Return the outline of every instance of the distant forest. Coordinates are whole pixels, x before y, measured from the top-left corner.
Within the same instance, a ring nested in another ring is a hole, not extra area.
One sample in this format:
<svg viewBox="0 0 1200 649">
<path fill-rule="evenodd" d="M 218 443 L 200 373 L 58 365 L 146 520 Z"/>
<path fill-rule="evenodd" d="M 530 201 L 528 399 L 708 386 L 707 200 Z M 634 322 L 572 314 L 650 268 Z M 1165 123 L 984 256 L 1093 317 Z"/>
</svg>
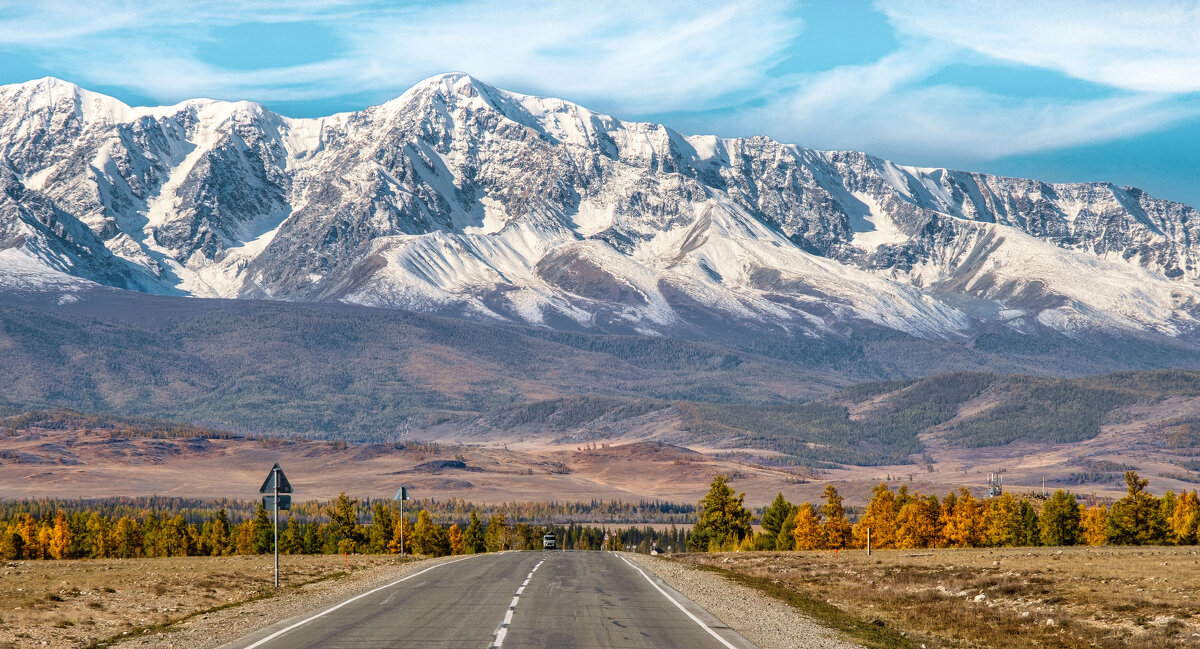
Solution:
<svg viewBox="0 0 1200 649">
<path fill-rule="evenodd" d="M 481 415 L 462 415 L 451 424 L 506 430 L 518 429 L 562 435 L 564 439 L 603 439 L 649 417 L 678 422 L 678 428 L 689 436 L 683 443 L 700 443 L 719 448 L 754 448 L 779 452 L 775 464 L 819 470 L 844 465 L 868 466 L 919 462 L 925 450 L 919 436 L 931 429 L 952 445 L 970 448 L 997 446 L 1014 442 L 1069 443 L 1094 438 L 1112 411 L 1135 404 L 1151 404 L 1168 397 L 1200 397 L 1200 373 L 1175 369 L 1144 372 L 1124 372 L 1077 380 L 967 372 L 910 380 L 856 384 L 816 400 L 796 403 L 731 403 L 595 396 L 563 397 L 500 407 Z M 137 416 L 120 416 L 61 410 L 37 410 L 0 416 L 0 434 L 13 435 L 35 429 L 99 431 L 117 437 L 253 437 L 279 443 L 299 435 L 237 434 L 226 429 Z M 1200 455 L 1200 421 L 1184 418 L 1160 424 L 1157 433 L 1166 445 L 1183 454 L 1193 450 Z M 1117 479 L 1120 471 L 1080 471 L 1078 483 Z M 358 441 L 382 442 L 396 434 L 350 437 Z M 332 438 L 337 443 L 347 443 L 341 437 L 314 433 L 302 437 Z M 973 414 L 959 417 L 960 408 L 971 402 Z M 416 443 L 389 441 L 398 449 Z"/>
<path fill-rule="evenodd" d="M 280 517 L 279 551 L 290 554 L 347 553 L 405 553 L 438 556 L 518 549 L 541 549 L 544 534 L 553 532 L 561 549 L 631 549 L 648 553 L 653 547 L 684 548 L 688 534 L 687 528 L 658 529 L 627 524 L 629 519 L 695 519 L 695 507 L 662 502 L 518 503 L 479 508 L 462 501 L 413 501 L 402 517 L 396 503 L 389 500 L 361 501 L 342 495 L 332 501 L 302 503 Z M 0 502 L 0 557 L 10 559 L 124 558 L 268 553 L 274 550 L 274 526 L 271 513 L 260 502 L 219 500 L 209 501 L 156 497 L 66 501 L 38 500 Z M 593 523 L 553 522 L 577 518 Z M 613 523 L 601 524 L 606 515 Z"/>
</svg>

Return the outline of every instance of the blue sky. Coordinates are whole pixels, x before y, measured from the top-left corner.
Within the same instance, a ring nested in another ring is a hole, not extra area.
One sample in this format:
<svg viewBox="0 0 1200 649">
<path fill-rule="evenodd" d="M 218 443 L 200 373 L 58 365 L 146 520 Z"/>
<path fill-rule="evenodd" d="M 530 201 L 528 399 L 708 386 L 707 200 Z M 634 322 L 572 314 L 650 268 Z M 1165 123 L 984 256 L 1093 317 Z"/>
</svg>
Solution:
<svg viewBox="0 0 1200 649">
<path fill-rule="evenodd" d="M 288 116 L 314 116 L 355 109 L 390 99 L 421 79 L 440 72 L 461 71 L 508 90 L 562 97 L 623 118 L 660 121 L 683 132 L 740 136 L 762 134 L 811 148 L 864 150 L 905 164 L 953 167 L 1061 181 L 1104 180 L 1143 187 L 1154 195 L 1200 205 L 1200 0 L 1166 2 L 910 0 L 791 2 L 772 1 L 674 2 L 401 2 L 362 0 L 59 1 L 23 2 L 0 0 L 0 84 L 53 75 L 138 105 L 167 104 L 194 97 L 253 100 Z"/>
</svg>

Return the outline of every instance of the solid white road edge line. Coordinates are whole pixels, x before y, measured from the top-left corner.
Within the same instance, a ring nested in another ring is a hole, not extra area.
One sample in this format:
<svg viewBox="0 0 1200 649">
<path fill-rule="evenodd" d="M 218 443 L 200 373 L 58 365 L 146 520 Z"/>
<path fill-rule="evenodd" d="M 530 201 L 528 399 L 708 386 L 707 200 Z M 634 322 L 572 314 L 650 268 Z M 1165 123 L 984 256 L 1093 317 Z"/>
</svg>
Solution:
<svg viewBox="0 0 1200 649">
<path fill-rule="evenodd" d="M 640 574 L 659 592 L 692 620 L 729 649 L 738 649 L 735 646 L 723 638 L 701 620 L 689 611 L 679 602 L 664 590 L 647 575 L 643 570 L 632 563 L 623 556 L 616 555 L 623 561 Z"/>
<path fill-rule="evenodd" d="M 244 648 L 247 649 L 254 649 L 299 627 L 341 608 L 346 605 L 359 599 L 388 588 L 407 580 L 443 566 L 483 555 L 476 554 L 438 564 L 430 567 L 346 600 L 323 611 L 274 633 Z"/>
<path fill-rule="evenodd" d="M 508 609 L 504 618 L 496 630 L 493 642 L 488 649 L 500 649 L 502 646 L 515 611 L 523 591 L 528 584 L 533 574 L 542 563 L 546 560 L 544 558 L 535 565 L 522 585 L 517 591 Z"/>
</svg>

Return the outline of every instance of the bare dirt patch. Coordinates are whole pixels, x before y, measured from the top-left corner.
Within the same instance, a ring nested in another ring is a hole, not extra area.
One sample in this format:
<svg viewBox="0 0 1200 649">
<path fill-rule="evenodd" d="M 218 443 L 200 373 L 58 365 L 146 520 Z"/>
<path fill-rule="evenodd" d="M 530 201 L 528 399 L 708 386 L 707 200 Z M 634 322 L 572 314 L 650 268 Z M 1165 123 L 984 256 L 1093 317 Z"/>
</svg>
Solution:
<svg viewBox="0 0 1200 649">
<path fill-rule="evenodd" d="M 927 647 L 984 647 L 1002 649 L 1036 646 L 1065 648 L 1118 647 L 1168 649 L 1200 646 L 1200 559 L 1195 548 L 1102 548 L 1049 548 L 902 550 L 876 551 L 869 558 L 863 551 L 778 553 L 695 554 L 676 555 L 685 562 L 715 567 L 785 588 L 811 600 L 829 604 L 863 622 L 898 630 Z"/>
<path fill-rule="evenodd" d="M 84 647 L 115 636 L 156 635 L 162 627 L 202 612 L 286 591 L 301 584 L 322 583 L 399 564 L 403 560 L 392 556 L 281 556 L 281 591 L 273 588 L 273 558 L 269 555 L 220 557 L 182 557 L 149 559 L 5 562 L 0 569 L 0 648 L 52 647 Z"/>
</svg>

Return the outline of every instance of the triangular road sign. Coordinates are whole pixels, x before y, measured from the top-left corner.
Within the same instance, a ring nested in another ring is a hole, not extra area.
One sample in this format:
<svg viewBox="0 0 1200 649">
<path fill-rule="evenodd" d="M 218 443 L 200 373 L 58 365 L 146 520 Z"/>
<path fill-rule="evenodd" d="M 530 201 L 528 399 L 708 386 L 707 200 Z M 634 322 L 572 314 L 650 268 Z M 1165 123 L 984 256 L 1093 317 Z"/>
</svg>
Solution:
<svg viewBox="0 0 1200 649">
<path fill-rule="evenodd" d="M 269 493 L 273 494 L 276 489 L 276 480 L 278 475 L 278 493 L 289 494 L 294 491 L 278 463 L 275 463 L 262 486 L 259 493 L 265 494 Z"/>
</svg>

